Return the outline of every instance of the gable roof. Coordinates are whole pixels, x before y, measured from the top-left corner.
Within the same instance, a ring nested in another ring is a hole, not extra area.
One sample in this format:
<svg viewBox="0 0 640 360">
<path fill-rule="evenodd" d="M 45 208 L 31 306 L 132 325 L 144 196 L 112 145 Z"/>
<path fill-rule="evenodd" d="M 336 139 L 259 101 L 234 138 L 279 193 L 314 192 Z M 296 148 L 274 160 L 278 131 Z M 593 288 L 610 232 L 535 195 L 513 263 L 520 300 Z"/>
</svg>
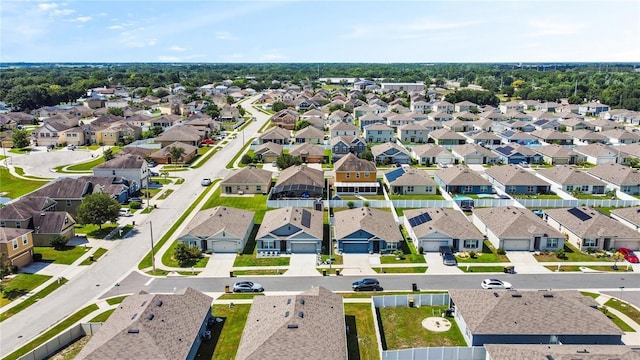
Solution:
<svg viewBox="0 0 640 360">
<path fill-rule="evenodd" d="M 262 185 L 271 182 L 272 176 L 272 172 L 267 170 L 251 166 L 249 166 L 244 168 L 230 172 L 221 183 L 224 184 L 255 184 Z"/>
<path fill-rule="evenodd" d="M 585 172 L 568 165 L 557 165 L 550 168 L 544 168 L 537 170 L 539 174 L 557 183 L 565 185 L 582 185 L 605 186 L 607 185 L 603 182 L 589 175 Z"/>
<path fill-rule="evenodd" d="M 435 182 L 427 172 L 423 170 L 411 168 L 399 167 L 401 168 L 391 169 L 385 172 L 385 177 L 389 183 L 393 186 L 436 186 Z"/>
<path fill-rule="evenodd" d="M 270 151 L 278 155 L 278 156 L 282 154 L 283 150 L 283 146 L 279 144 L 272 142 L 267 142 L 262 144 L 258 145 L 254 151 L 254 154 L 263 154 Z"/>
<path fill-rule="evenodd" d="M 201 137 L 200 132 L 197 128 L 190 125 L 182 125 L 178 126 L 175 126 L 167 130 L 160 135 L 156 140 L 158 142 L 176 141 L 187 142 L 194 142 L 199 141 Z"/>
<path fill-rule="evenodd" d="M 295 133 L 294 137 L 299 138 L 318 138 L 323 139 L 324 137 L 324 131 L 321 130 L 313 126 L 308 126 L 304 128 Z"/>
<path fill-rule="evenodd" d="M 174 142 L 153 153 L 148 156 L 153 157 L 158 157 L 171 156 L 170 152 L 172 147 L 182 148 L 185 150 L 184 154 L 190 154 L 196 152 L 198 148 L 196 146 L 179 142 Z"/>
<path fill-rule="evenodd" d="M 107 360 L 118 359 L 128 360 L 147 359 L 167 360 L 183 358 L 187 358 L 196 337 L 200 336 L 199 332 L 202 324 L 210 310 L 212 298 L 192 288 L 188 288 L 169 294 L 150 294 L 142 291 L 138 294 L 125 298 L 101 328 L 91 339 L 78 355 L 77 359 Z"/>
<path fill-rule="evenodd" d="M 179 237 L 182 237 L 189 234 L 201 238 L 207 238 L 223 231 L 236 237 L 242 239 L 247 232 L 248 228 L 253 225 L 254 215 L 253 211 L 223 206 L 216 207 L 200 211 L 196 214 L 183 230 Z"/>
<path fill-rule="evenodd" d="M 94 168 L 101 169 L 141 169 L 146 166 L 147 162 L 144 158 L 138 155 L 128 154 L 121 156 L 117 156 L 112 159 L 101 164 Z"/>
<path fill-rule="evenodd" d="M 290 131 L 280 127 L 272 127 L 264 132 L 263 134 L 258 137 L 261 139 L 287 139 L 287 140 L 291 137 Z"/>
<path fill-rule="evenodd" d="M 316 239 L 323 240 L 323 212 L 318 210 L 306 209 L 298 207 L 291 206 L 287 207 L 266 211 L 261 225 L 256 235 L 256 239 L 261 238 L 270 234 L 275 238 L 285 239 L 289 236 L 284 237 L 273 234 L 274 231 L 286 225 L 292 225 L 308 234 Z M 290 236 L 295 236 L 296 233 Z"/>
<path fill-rule="evenodd" d="M 616 345 L 571 345 L 567 344 L 557 345 L 522 345 L 510 344 L 506 345 L 500 344 L 483 344 L 487 354 L 493 360 L 510 360 L 514 359 L 523 360 L 587 360 L 636 360 L 640 359 L 640 349 L 634 346 Z"/>
<path fill-rule="evenodd" d="M 439 139 L 458 140 L 464 140 L 465 138 L 461 135 L 448 129 L 442 128 L 444 129 L 438 129 L 431 132 L 430 132 L 429 136 L 435 139 Z"/>
<path fill-rule="evenodd" d="M 538 146 L 531 150 L 542 155 L 547 156 L 554 158 L 559 157 L 569 157 L 579 155 L 571 149 L 566 148 L 563 146 L 556 144 L 551 144 L 544 146 Z"/>
<path fill-rule="evenodd" d="M 289 154 L 292 156 L 310 155 L 317 156 L 324 156 L 324 148 L 318 145 L 310 143 L 305 143 L 294 147 L 290 149 Z"/>
<path fill-rule="evenodd" d="M 357 127 L 352 123 L 340 121 L 335 123 L 330 126 L 330 131 L 332 132 L 337 130 L 344 131 L 353 131 L 358 132 L 358 127 Z"/>
<path fill-rule="evenodd" d="M 12 240 L 22 236 L 31 232 L 33 232 L 34 231 L 30 229 L 18 228 L 14 228 L 0 227 L 0 243 L 7 243 Z"/>
<path fill-rule="evenodd" d="M 424 145 L 419 145 L 412 148 L 412 152 L 419 157 L 434 157 L 440 154 L 449 152 L 443 147 L 435 144 L 422 144 Z"/>
<path fill-rule="evenodd" d="M 501 155 L 508 157 L 518 154 L 518 153 L 525 156 L 535 156 L 537 153 L 531 149 L 525 146 L 514 143 L 494 148 L 493 151 Z"/>
<path fill-rule="evenodd" d="M 276 187 L 292 185 L 307 185 L 324 188 L 324 171 L 300 165 L 298 166 L 291 166 L 281 171 L 275 186 Z"/>
<path fill-rule="evenodd" d="M 25 221 L 34 216 L 34 214 L 38 214 L 44 211 L 52 209 L 55 205 L 57 201 L 45 196 L 39 196 L 29 195 L 18 199 L 1 207 L 0 208 L 0 219 L 5 220 L 10 220 Z"/>
<path fill-rule="evenodd" d="M 405 210 L 404 215 L 411 226 L 416 237 L 419 238 L 435 233 L 440 233 L 455 239 L 473 239 L 482 240 L 483 236 L 475 226 L 460 212 L 450 208 L 425 208 L 421 209 L 413 209 Z"/>
<path fill-rule="evenodd" d="M 598 304 L 594 300 L 583 295 L 576 290 L 554 291 L 517 291 L 518 296 L 513 296 L 516 292 L 508 291 L 499 291 L 473 290 L 450 290 L 449 293 L 459 315 L 463 318 L 469 329 L 474 335 L 483 334 L 546 335 L 550 334 L 559 335 L 623 335 L 622 331 L 615 325 L 600 311 L 596 308 Z M 548 321 L 560 317 L 564 321 Z"/>
<path fill-rule="evenodd" d="M 494 166 L 486 170 L 485 173 L 503 185 L 510 185 L 515 186 L 519 185 L 534 186 L 550 186 L 550 184 L 543 180 L 537 177 L 532 173 L 518 166 L 511 164 L 508 165 Z"/>
<path fill-rule="evenodd" d="M 640 225 L 640 206 L 635 206 L 637 207 L 620 208 L 612 210 L 611 214 L 619 217 L 637 226 Z"/>
<path fill-rule="evenodd" d="M 477 152 L 489 158 L 497 158 L 497 155 L 492 152 L 488 149 L 478 144 L 472 143 L 466 143 L 468 144 L 453 146 L 452 151 L 461 156 L 466 156 L 475 152 Z"/>
<path fill-rule="evenodd" d="M 491 186 L 491 183 L 483 177 L 474 171 L 468 168 L 460 166 L 451 167 L 440 169 L 435 172 L 435 175 L 448 186 L 464 186 L 468 185 L 483 186 Z"/>
<path fill-rule="evenodd" d="M 335 162 L 334 166 L 335 172 L 355 172 L 353 171 L 362 172 L 376 172 L 377 170 L 376 166 L 370 161 L 364 159 L 360 159 L 352 153 L 348 153 L 337 161 Z"/>
<path fill-rule="evenodd" d="M 407 150 L 403 147 L 394 142 L 387 142 L 372 146 L 371 149 L 372 154 L 376 157 L 385 153 L 391 150 L 391 154 L 392 152 L 394 157 L 399 154 L 402 154 L 409 157 L 410 155 Z"/>
<path fill-rule="evenodd" d="M 63 200 L 81 199 L 85 196 L 94 192 L 98 189 L 102 192 L 108 193 L 112 195 L 120 194 L 124 189 L 128 189 L 128 186 L 123 178 L 119 177 L 108 177 L 86 176 L 82 176 L 77 178 L 69 177 L 61 177 L 41 188 L 31 193 L 29 196 L 45 196 L 54 199 Z"/>
<path fill-rule="evenodd" d="M 297 295 L 271 296 L 262 296 L 254 298 L 236 355 L 236 360 L 247 360 L 251 359 L 266 360 L 277 360 L 294 357 L 302 359 L 347 359 L 346 327 L 342 297 L 323 287 L 314 287 L 309 290 Z"/>
<path fill-rule="evenodd" d="M 529 210 L 511 206 L 503 207 L 480 208 L 474 209 L 474 216 L 478 217 L 494 234 L 500 238 L 524 238 L 529 239 L 535 234 L 545 234 L 550 238 L 563 238 L 563 235 Z"/>
<path fill-rule="evenodd" d="M 334 230 L 336 239 L 342 239 L 359 230 L 362 230 L 380 239 L 383 239 L 388 242 L 394 242 L 401 241 L 403 238 L 397 225 L 394 220 L 393 215 L 389 212 L 373 208 L 363 207 L 336 212 L 334 213 L 335 222 L 335 226 Z"/>
<path fill-rule="evenodd" d="M 616 237 L 622 239 L 640 239 L 639 233 L 625 226 L 610 217 L 605 215 L 594 209 L 585 206 L 581 207 L 550 209 L 545 210 L 545 214 L 559 223 L 565 228 L 582 238 Z"/>
<path fill-rule="evenodd" d="M 598 165 L 588 170 L 588 173 L 601 179 L 612 183 L 619 186 L 629 185 L 630 186 L 637 186 L 640 182 L 640 171 L 623 165 L 611 163 Z"/>
</svg>

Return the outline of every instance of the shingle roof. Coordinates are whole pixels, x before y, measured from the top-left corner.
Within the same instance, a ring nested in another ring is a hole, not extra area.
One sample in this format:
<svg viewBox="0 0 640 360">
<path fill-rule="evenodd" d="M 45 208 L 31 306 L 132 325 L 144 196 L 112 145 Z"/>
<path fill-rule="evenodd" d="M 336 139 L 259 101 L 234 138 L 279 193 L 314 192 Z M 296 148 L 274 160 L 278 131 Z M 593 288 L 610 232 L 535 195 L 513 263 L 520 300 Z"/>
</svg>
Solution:
<svg viewBox="0 0 640 360">
<path fill-rule="evenodd" d="M 330 131 L 332 132 L 336 130 L 339 130 L 358 131 L 358 129 L 354 124 L 346 122 L 340 121 L 335 123 L 330 126 Z"/>
<path fill-rule="evenodd" d="M 529 239 L 535 234 L 546 234 L 550 238 L 563 238 L 562 234 L 550 226 L 540 218 L 527 209 L 508 206 L 502 207 L 480 208 L 474 209 L 474 216 L 478 217 L 494 234 L 500 238 L 525 238 Z"/>
<path fill-rule="evenodd" d="M 575 139 L 582 140 L 592 140 L 601 141 L 606 139 L 606 137 L 601 134 L 600 133 L 585 129 L 581 129 L 579 130 L 575 130 L 567 133 L 567 134 Z"/>
<path fill-rule="evenodd" d="M 190 125 L 182 125 L 180 126 L 175 126 L 167 130 L 159 136 L 156 140 L 158 142 L 178 141 L 185 142 L 192 142 L 199 141 L 201 137 L 198 129 Z"/>
<path fill-rule="evenodd" d="M 463 318 L 469 329 L 474 335 L 483 334 L 552 335 L 623 335 L 622 331 L 610 321 L 602 312 L 595 308 L 597 304 L 594 300 L 582 295 L 577 290 L 555 291 L 518 291 L 519 297 L 514 297 L 515 291 L 460 290 L 450 290 L 449 293 L 459 315 Z M 560 317 L 563 321 L 551 321 Z"/>
<path fill-rule="evenodd" d="M 313 144 L 309 143 L 305 143 L 294 147 L 288 152 L 292 156 L 310 155 L 317 156 L 324 156 L 324 148 L 320 146 Z"/>
<path fill-rule="evenodd" d="M 312 126 L 308 126 L 298 131 L 295 135 L 296 138 L 318 138 L 323 139 L 324 137 L 324 131 Z"/>
<path fill-rule="evenodd" d="M 30 218 L 35 214 L 37 214 L 55 205 L 55 201 L 49 197 L 45 196 L 28 195 L 10 203 L 0 208 L 0 219 L 5 220 L 15 220 L 24 221 Z"/>
<path fill-rule="evenodd" d="M 262 139 L 284 139 L 288 140 L 291 136 L 290 131 L 283 128 L 279 127 L 276 126 L 269 129 L 264 132 L 259 138 Z"/>
<path fill-rule="evenodd" d="M 607 145 L 599 143 L 594 143 L 573 148 L 575 152 L 589 156 L 593 156 L 597 157 L 602 155 L 613 154 L 615 155 L 617 152 L 617 150 Z"/>
<path fill-rule="evenodd" d="M 552 144 L 550 145 L 534 147 L 532 150 L 544 156 L 555 157 L 568 157 L 573 156 L 578 154 L 572 150 L 557 144 Z"/>
<path fill-rule="evenodd" d="M 511 344 L 507 345 L 497 344 L 484 344 L 488 356 L 493 360 L 511 360 L 515 359 L 522 360 L 624 360 L 640 360 L 640 351 L 637 347 L 621 345 L 571 345 L 567 344 L 557 345 L 519 345 Z"/>
<path fill-rule="evenodd" d="M 335 219 L 335 237 L 340 240 L 357 231 L 362 230 L 380 239 L 390 242 L 394 242 L 401 241 L 403 238 L 398 227 L 394 220 L 393 215 L 389 212 L 373 208 L 363 207 L 336 212 L 334 215 Z"/>
<path fill-rule="evenodd" d="M 186 144 L 181 142 L 174 142 L 151 154 L 149 156 L 153 158 L 157 157 L 172 156 L 170 151 L 172 147 L 182 148 L 185 150 L 184 154 L 189 154 L 193 153 L 197 151 L 197 147 L 193 145 Z"/>
<path fill-rule="evenodd" d="M 68 177 L 61 177 L 30 194 L 30 196 L 44 196 L 59 200 L 64 199 L 80 199 L 89 194 L 92 194 L 96 188 L 100 188 L 102 192 L 108 193 L 112 195 L 119 195 L 123 189 L 128 187 L 120 177 L 108 177 L 86 176 L 76 178 Z"/>
<path fill-rule="evenodd" d="M 363 172 L 376 172 L 377 170 L 376 166 L 370 161 L 358 158 L 353 153 L 349 153 L 334 163 L 334 168 L 336 172 L 356 172 L 354 171 Z"/>
<path fill-rule="evenodd" d="M 485 156 L 489 158 L 495 158 L 498 156 L 486 148 L 483 147 L 478 144 L 472 143 L 466 143 L 468 144 L 454 146 L 451 151 L 463 157 L 475 152 L 478 152 Z"/>
<path fill-rule="evenodd" d="M 372 146 L 371 149 L 372 154 L 376 157 L 390 150 L 393 150 L 394 157 L 398 153 L 410 156 L 409 152 L 403 147 L 394 142 L 386 142 L 384 143 Z"/>
<path fill-rule="evenodd" d="M 283 146 L 279 144 L 277 144 L 273 142 L 266 142 L 266 143 L 258 145 L 255 150 L 253 154 L 263 154 L 266 152 L 270 151 L 278 155 L 278 156 L 282 154 L 283 150 Z"/>
<path fill-rule="evenodd" d="M 112 159 L 101 164 L 95 167 L 101 169 L 140 169 L 146 165 L 146 160 L 142 157 L 138 155 L 128 154 L 121 156 L 117 156 Z"/>
<path fill-rule="evenodd" d="M 379 130 L 384 131 L 393 131 L 393 128 L 383 123 L 375 123 L 369 125 L 364 128 L 365 131 L 375 131 Z"/>
<path fill-rule="evenodd" d="M 555 167 L 539 169 L 537 173 L 553 181 L 563 185 L 571 185 L 578 186 L 582 185 L 605 186 L 605 183 L 571 166 L 565 165 L 556 165 Z"/>
<path fill-rule="evenodd" d="M 236 237 L 242 239 L 247 232 L 248 228 L 253 226 L 254 212 L 247 210 L 223 206 L 216 207 L 200 211 L 195 215 L 182 232 L 179 237 L 183 237 L 187 234 L 201 238 L 207 238 L 223 231 Z"/>
<path fill-rule="evenodd" d="M 221 184 L 253 184 L 262 185 L 270 183 L 272 178 L 273 172 L 256 167 L 250 166 L 238 170 L 234 170 L 227 175 Z"/>
<path fill-rule="evenodd" d="M 299 185 L 299 184 L 316 186 L 324 188 L 324 175 L 323 171 L 304 166 L 292 166 L 281 171 L 280 175 L 276 184 L 275 187 L 290 185 Z"/>
<path fill-rule="evenodd" d="M 421 209 L 412 209 L 403 211 L 405 219 L 411 219 L 417 216 L 425 214 L 429 215 L 429 220 L 418 225 L 411 227 L 416 237 L 421 238 L 435 233 L 439 233 L 455 239 L 475 239 L 482 240 L 483 236 L 473 224 L 465 218 L 465 216 L 460 212 L 450 208 L 425 208 Z"/>
<path fill-rule="evenodd" d="M 611 214 L 619 217 L 637 226 L 640 226 L 640 205 L 635 207 L 622 208 L 611 210 Z"/>
<path fill-rule="evenodd" d="M 30 229 L 18 228 L 14 228 L 0 227 L 0 243 L 6 243 L 23 235 L 31 232 L 34 231 Z"/>
<path fill-rule="evenodd" d="M 640 240 L 640 234 L 617 221 L 589 207 L 577 207 L 571 208 L 548 209 L 544 211 L 548 217 L 552 218 L 561 224 L 565 228 L 582 238 L 590 238 L 613 237 L 621 239 L 629 239 Z"/>
<path fill-rule="evenodd" d="M 474 171 L 468 168 L 460 166 L 454 166 L 436 171 L 435 175 L 443 181 L 446 185 L 453 186 L 475 185 L 480 186 L 491 186 L 490 182 Z"/>
<path fill-rule="evenodd" d="M 149 294 L 143 291 L 136 295 L 129 296 L 120 304 L 98 332 L 93 335 L 91 339 L 75 359 L 110 360 L 117 359 L 128 360 L 149 359 L 164 360 L 183 359 L 187 357 L 195 339 L 199 336 L 200 328 L 210 310 L 212 298 L 192 288 L 187 288 L 171 294 Z"/>
<path fill-rule="evenodd" d="M 32 224 L 36 234 L 40 233 L 45 234 L 58 234 L 68 227 L 72 227 L 75 222 L 71 216 L 66 211 L 45 211 L 47 212 L 34 213 L 32 219 L 33 223 Z"/>
<path fill-rule="evenodd" d="M 427 172 L 423 170 L 411 168 L 408 168 L 402 175 L 398 177 L 394 180 L 390 182 L 390 185 L 395 186 L 438 186 L 435 182 Z M 392 172 L 398 169 L 390 169 L 386 173 Z"/>
<path fill-rule="evenodd" d="M 529 186 L 550 186 L 550 184 L 534 175 L 530 172 L 518 166 L 511 164 L 508 165 L 494 166 L 486 170 L 485 173 L 503 185 L 509 185 L 516 186 L 520 185 Z"/>
<path fill-rule="evenodd" d="M 309 291 L 296 295 L 274 296 L 263 296 L 254 298 L 236 355 L 236 360 L 277 360 L 291 358 L 318 360 L 325 359 L 347 360 L 346 328 L 342 297 L 322 287 L 313 287 Z"/>
<path fill-rule="evenodd" d="M 464 140 L 465 138 L 461 135 L 448 129 L 438 129 L 433 131 L 428 135 L 435 139 L 460 140 Z"/>
<path fill-rule="evenodd" d="M 601 179 L 612 183 L 619 186 L 629 185 L 630 186 L 637 186 L 640 182 L 640 171 L 623 165 L 611 163 L 598 165 L 588 170 L 588 173 L 593 175 Z"/>
<path fill-rule="evenodd" d="M 434 144 L 422 144 L 424 145 L 419 145 L 412 148 L 412 152 L 416 154 L 419 157 L 434 157 L 444 152 L 448 152 L 444 147 Z"/>
<path fill-rule="evenodd" d="M 270 234 L 275 238 L 281 238 L 286 239 L 290 236 L 278 236 L 272 232 L 284 226 L 289 225 L 295 226 L 299 231 L 295 232 L 293 237 L 303 231 L 318 240 L 323 240 L 323 213 L 317 210 L 305 209 L 298 207 L 289 206 L 289 207 L 266 211 L 260 227 L 255 238 L 261 238 Z M 303 224 L 303 218 L 308 216 L 310 220 L 308 224 Z"/>
</svg>

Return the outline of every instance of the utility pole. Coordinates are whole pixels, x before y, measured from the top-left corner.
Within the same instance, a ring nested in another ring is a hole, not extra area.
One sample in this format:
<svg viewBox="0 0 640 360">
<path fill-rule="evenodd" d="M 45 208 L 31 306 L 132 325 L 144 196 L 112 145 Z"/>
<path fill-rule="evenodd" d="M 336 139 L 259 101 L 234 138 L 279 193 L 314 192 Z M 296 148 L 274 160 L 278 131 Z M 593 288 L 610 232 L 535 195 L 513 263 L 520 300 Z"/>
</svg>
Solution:
<svg viewBox="0 0 640 360">
<path fill-rule="evenodd" d="M 153 222 L 149 221 L 150 232 L 151 244 L 152 266 L 152 268 L 154 275 L 155 273 L 156 268 L 155 266 L 155 262 L 154 245 L 152 227 L 152 223 Z"/>
</svg>

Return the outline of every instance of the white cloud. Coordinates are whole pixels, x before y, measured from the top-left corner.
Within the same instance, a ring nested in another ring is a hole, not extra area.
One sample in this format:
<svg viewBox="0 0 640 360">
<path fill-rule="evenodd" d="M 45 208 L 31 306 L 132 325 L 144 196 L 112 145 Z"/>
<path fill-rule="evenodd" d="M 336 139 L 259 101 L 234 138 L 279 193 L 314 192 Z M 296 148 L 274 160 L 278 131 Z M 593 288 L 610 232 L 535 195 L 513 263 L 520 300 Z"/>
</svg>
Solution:
<svg viewBox="0 0 640 360">
<path fill-rule="evenodd" d="M 79 17 L 69 20 L 72 22 L 87 22 L 92 20 L 93 18 L 90 16 L 82 16 L 84 17 Z"/>
<path fill-rule="evenodd" d="M 51 16 L 65 16 L 73 14 L 76 11 L 72 9 L 55 9 L 48 14 Z"/>
<path fill-rule="evenodd" d="M 286 57 L 278 52 L 273 51 L 268 53 L 263 54 L 260 56 L 260 60 L 263 61 L 268 62 L 281 61 L 286 59 Z"/>
<path fill-rule="evenodd" d="M 187 49 L 186 48 L 175 45 L 169 48 L 169 50 L 173 51 L 178 52 L 186 51 Z"/>
<path fill-rule="evenodd" d="M 228 32 L 222 31 L 218 32 L 216 32 L 216 39 L 223 40 L 237 40 L 237 37 Z"/>
<path fill-rule="evenodd" d="M 152 39 L 148 41 L 147 40 L 147 45 L 150 46 L 155 46 L 157 44 L 158 40 L 158 39 L 153 38 L 155 39 Z"/>
<path fill-rule="evenodd" d="M 405 22 L 391 23 L 384 26 L 379 26 L 372 24 L 356 24 L 351 27 L 351 31 L 343 35 L 342 38 L 355 39 L 359 39 L 370 38 L 400 40 L 426 38 L 431 38 L 435 36 L 440 36 L 444 31 L 459 29 L 477 25 L 481 22 L 473 21 L 451 21 L 449 22 L 427 18 L 423 18 Z"/>
<path fill-rule="evenodd" d="M 54 9 L 58 7 L 59 5 L 56 3 L 40 3 L 42 4 L 38 4 L 38 8 L 43 11 L 46 11 Z"/>
<path fill-rule="evenodd" d="M 112 30 L 120 30 L 124 29 L 124 26 L 120 25 L 114 25 L 107 27 L 107 29 Z"/>
</svg>

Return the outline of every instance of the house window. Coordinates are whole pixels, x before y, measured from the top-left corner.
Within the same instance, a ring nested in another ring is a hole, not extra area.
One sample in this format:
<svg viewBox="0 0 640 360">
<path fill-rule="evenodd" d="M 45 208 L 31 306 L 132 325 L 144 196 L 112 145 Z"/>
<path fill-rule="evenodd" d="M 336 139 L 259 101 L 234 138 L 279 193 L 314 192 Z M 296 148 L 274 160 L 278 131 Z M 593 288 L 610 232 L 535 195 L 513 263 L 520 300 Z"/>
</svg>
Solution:
<svg viewBox="0 0 640 360">
<path fill-rule="evenodd" d="M 240 187 L 238 184 L 236 187 L 236 191 L 240 191 Z"/>
<path fill-rule="evenodd" d="M 588 185 L 584 185 L 581 187 L 581 191 L 583 192 L 587 192 L 589 191 L 589 187 Z"/>
<path fill-rule="evenodd" d="M 433 192 L 433 190 L 432 186 L 426 186 L 425 188 L 425 192 L 429 193 L 432 192 Z"/>
<path fill-rule="evenodd" d="M 566 191 L 569 192 L 573 191 L 574 187 L 573 185 L 567 185 L 566 187 Z"/>
<path fill-rule="evenodd" d="M 528 186 L 527 189 L 528 192 L 534 192 L 535 187 L 533 186 Z"/>
<path fill-rule="evenodd" d="M 547 239 L 546 242 L 546 248 L 557 248 L 558 246 L 558 239 Z"/>
<path fill-rule="evenodd" d="M 369 172 L 365 172 L 364 175 L 365 178 L 367 178 L 371 175 L 370 174 Z"/>
<path fill-rule="evenodd" d="M 464 240 L 463 246 L 465 247 L 463 248 L 478 248 L 479 242 L 479 240 Z"/>
<path fill-rule="evenodd" d="M 350 178 L 350 174 L 348 171 L 346 174 L 346 178 L 349 179 Z"/>
<path fill-rule="evenodd" d="M 506 192 L 509 193 L 515 193 L 516 191 L 516 187 L 514 186 L 507 186 L 506 188 Z"/>
<path fill-rule="evenodd" d="M 71 200 L 66 200 L 66 206 L 69 207 L 71 206 Z"/>
<path fill-rule="evenodd" d="M 261 191 L 261 185 L 256 185 L 256 191 Z"/>
<path fill-rule="evenodd" d="M 485 186 L 481 186 L 480 189 L 481 192 L 484 193 L 488 192 L 488 188 L 485 184 Z"/>
<path fill-rule="evenodd" d="M 387 242 L 386 245 L 387 245 L 387 249 L 389 250 L 393 250 L 397 249 L 397 247 L 398 243 L 396 242 Z"/>
<path fill-rule="evenodd" d="M 17 228 L 21 228 L 21 222 L 17 221 L 16 223 L 15 221 L 15 227 Z"/>
<path fill-rule="evenodd" d="M 468 186 L 470 185 L 466 186 L 465 187 L 465 192 L 472 192 L 473 190 L 473 186 Z"/>
<path fill-rule="evenodd" d="M 249 191 L 247 190 L 249 190 L 249 186 L 247 185 L 245 185 L 245 190 Z"/>
<path fill-rule="evenodd" d="M 24 235 L 22 235 L 23 244 L 26 245 L 28 244 L 28 237 L 25 233 Z"/>
<path fill-rule="evenodd" d="M 360 173 L 358 172 L 355 174 L 357 176 L 355 177 L 359 179 L 360 177 Z"/>
<path fill-rule="evenodd" d="M 114 170 L 112 170 L 112 175 L 115 176 L 116 175 L 116 171 Z"/>
<path fill-rule="evenodd" d="M 6 227 L 6 222 L 4 221 L 0 221 L 0 227 Z"/>
<path fill-rule="evenodd" d="M 414 186 L 407 186 L 407 192 L 414 192 Z"/>
<path fill-rule="evenodd" d="M 597 239 L 584 239 L 583 242 L 583 246 L 588 247 L 596 247 L 597 245 Z"/>
<path fill-rule="evenodd" d="M 263 240 L 262 243 L 262 248 L 265 249 L 275 249 L 275 240 Z"/>
<path fill-rule="evenodd" d="M 14 250 L 18 248 L 18 243 L 17 239 L 13 239 L 12 241 L 12 245 Z"/>
</svg>

